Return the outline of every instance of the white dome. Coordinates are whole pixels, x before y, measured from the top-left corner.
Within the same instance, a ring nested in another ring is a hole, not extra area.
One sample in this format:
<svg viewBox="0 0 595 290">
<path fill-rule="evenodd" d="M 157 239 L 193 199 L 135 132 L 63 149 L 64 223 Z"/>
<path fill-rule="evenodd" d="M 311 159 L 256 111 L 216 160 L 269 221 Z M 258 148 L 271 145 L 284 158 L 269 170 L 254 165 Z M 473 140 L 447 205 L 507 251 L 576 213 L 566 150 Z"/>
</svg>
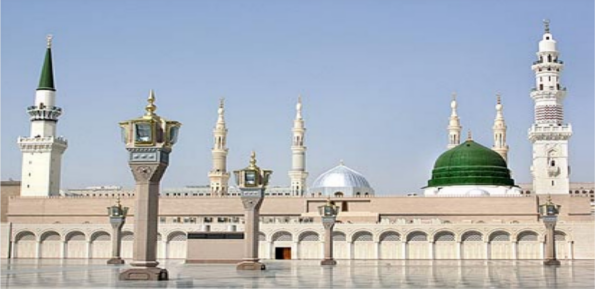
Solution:
<svg viewBox="0 0 595 290">
<path fill-rule="evenodd" d="M 370 187 L 369 183 L 364 176 L 348 167 L 343 165 L 336 166 L 338 167 L 333 168 L 322 174 L 316 179 L 312 185 L 312 187 Z"/>
<path fill-rule="evenodd" d="M 373 195 L 374 191 L 364 176 L 356 171 L 342 164 L 323 173 L 315 180 L 310 188 L 311 192 L 316 194 L 319 193 L 327 195 L 335 195 L 339 192 L 347 196 L 360 196 Z"/>
</svg>

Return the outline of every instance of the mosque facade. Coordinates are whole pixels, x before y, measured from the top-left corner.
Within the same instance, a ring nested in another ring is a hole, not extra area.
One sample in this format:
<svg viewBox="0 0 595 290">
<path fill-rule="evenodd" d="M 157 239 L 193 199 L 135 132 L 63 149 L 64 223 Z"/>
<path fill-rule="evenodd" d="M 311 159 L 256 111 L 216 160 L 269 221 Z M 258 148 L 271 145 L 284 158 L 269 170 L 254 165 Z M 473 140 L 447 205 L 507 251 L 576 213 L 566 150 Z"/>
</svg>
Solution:
<svg viewBox="0 0 595 290">
<path fill-rule="evenodd" d="M 437 158 L 422 196 L 378 196 L 363 174 L 341 163 L 322 174 L 307 187 L 305 127 L 300 96 L 292 131 L 292 160 L 289 187 L 269 187 L 260 213 L 259 254 L 262 259 L 277 259 L 280 248 L 293 259 L 322 259 L 324 230 L 317 210 L 329 197 L 340 209 L 334 233 L 335 259 L 540 259 L 544 258 L 545 228 L 536 209 L 551 195 L 554 202 L 562 205 L 556 236 L 558 257 L 562 259 L 594 259 L 593 183 L 581 184 L 581 194 L 573 194 L 573 184 L 569 183 L 568 141 L 572 133 L 570 125 L 563 123 L 562 101 L 566 90 L 560 86 L 560 73 L 563 67 L 548 23 L 537 53 L 538 59 L 531 68 L 536 72 L 537 87 L 530 93 L 535 102 L 535 122 L 529 130 L 529 139 L 533 145 L 532 184 L 519 186 L 512 178 L 507 165 L 509 148 L 506 142 L 506 127 L 501 100 L 498 95 L 493 130 L 494 143 L 491 149 L 474 141 L 470 134 L 465 142 L 461 142 L 461 124 L 454 95 L 451 105 L 451 116 L 447 127 L 448 135 L 447 151 Z M 124 259 L 132 257 L 134 202 L 134 191 L 115 186 L 60 190 L 60 159 L 68 145 L 66 139 L 56 134 L 56 124 L 62 110 L 56 106 L 56 91 L 53 80 L 50 38 L 34 105 L 28 108 L 31 119 L 30 137 L 19 137 L 18 143 L 23 153 L 22 182 L 2 182 L 1 258 L 111 258 L 111 230 L 105 208 L 114 204 L 116 196 L 129 208 L 130 217 L 122 237 Z M 235 232 L 243 230 L 243 212 L 238 189 L 229 185 L 224 104 L 222 99 L 213 133 L 212 168 L 208 173 L 209 185 L 161 190 L 159 212 L 158 259 L 185 259 L 187 251 L 187 233 L 199 231 Z"/>
</svg>

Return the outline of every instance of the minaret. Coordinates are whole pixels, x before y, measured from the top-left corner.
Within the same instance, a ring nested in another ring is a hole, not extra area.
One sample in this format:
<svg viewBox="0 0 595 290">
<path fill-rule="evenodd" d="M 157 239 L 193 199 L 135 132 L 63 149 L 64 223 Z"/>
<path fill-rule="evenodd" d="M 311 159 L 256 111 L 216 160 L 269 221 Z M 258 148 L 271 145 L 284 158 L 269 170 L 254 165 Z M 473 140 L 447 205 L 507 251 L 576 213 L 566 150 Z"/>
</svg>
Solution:
<svg viewBox="0 0 595 290">
<path fill-rule="evenodd" d="M 62 137 L 56 136 L 56 126 L 58 119 L 63 110 L 55 105 L 56 90 L 54 84 L 52 64 L 51 47 L 52 36 L 48 34 L 47 41 L 47 48 L 39 84 L 36 92 L 34 105 L 27 108 L 31 123 L 30 137 L 19 137 L 18 144 L 23 154 L 21 189 L 21 196 L 50 196 L 59 195 L 60 185 L 61 163 L 62 155 L 67 147 L 67 141 Z"/>
<path fill-rule="evenodd" d="M 492 149 L 503 157 L 506 162 L 507 160 L 507 155 L 509 147 L 506 142 L 506 136 L 507 126 L 506 126 L 502 111 L 504 106 L 501 103 L 501 99 L 500 94 L 497 94 L 496 115 L 494 122 L 493 129 L 494 144 Z"/>
<path fill-rule="evenodd" d="M 447 128 L 449 135 L 449 140 L 447 148 L 450 149 L 455 147 L 460 144 L 461 127 L 460 122 L 456 109 L 457 109 L 456 94 L 454 91 L 452 95 L 451 108 L 451 114 L 448 127 Z"/>
<path fill-rule="evenodd" d="M 218 119 L 215 127 L 213 131 L 214 139 L 214 145 L 212 149 L 213 164 L 212 169 L 209 173 L 211 196 L 223 196 L 228 194 L 228 186 L 229 174 L 226 169 L 226 160 L 228 152 L 228 148 L 226 148 L 226 142 L 227 130 L 224 118 L 224 99 L 221 99 L 218 111 Z"/>
<path fill-rule="evenodd" d="M 531 96 L 535 103 L 534 108 L 534 123 L 529 130 L 528 136 L 533 145 L 533 162 L 531 168 L 533 179 L 533 192 L 537 194 L 568 194 L 570 169 L 568 161 L 568 141 L 572 134 L 571 124 L 563 124 L 563 101 L 566 95 L 566 88 L 560 86 L 560 74 L 564 67 L 563 62 L 559 60 L 559 53 L 556 47 L 556 42 L 549 30 L 549 20 L 544 20 L 545 30 L 542 39 L 539 43 L 538 60 L 533 63 L 532 68 L 536 76 L 536 87 L 532 89 Z"/>
<path fill-rule="evenodd" d="M 289 175 L 291 182 L 291 196 L 303 196 L 305 192 L 306 180 L 308 176 L 308 172 L 306 172 L 305 161 L 305 156 L 306 148 L 304 145 L 304 138 L 305 132 L 304 121 L 302 117 L 302 107 L 301 96 L 299 96 L 297 105 L 296 106 L 296 117 L 294 121 L 294 125 L 292 130 L 293 134 L 292 144 L 291 148 L 292 152 L 292 167 L 290 172 L 289 170 Z"/>
</svg>

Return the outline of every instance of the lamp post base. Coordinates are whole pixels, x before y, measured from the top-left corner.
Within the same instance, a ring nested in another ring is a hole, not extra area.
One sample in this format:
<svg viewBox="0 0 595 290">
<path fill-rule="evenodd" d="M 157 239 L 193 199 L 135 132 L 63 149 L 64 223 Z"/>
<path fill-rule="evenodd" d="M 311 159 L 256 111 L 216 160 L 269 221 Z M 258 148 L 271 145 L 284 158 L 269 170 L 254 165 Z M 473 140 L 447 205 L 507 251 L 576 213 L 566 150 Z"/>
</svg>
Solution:
<svg viewBox="0 0 595 290">
<path fill-rule="evenodd" d="M 253 271 L 265 270 L 266 268 L 265 264 L 259 262 L 251 261 L 245 261 L 240 263 L 239 263 L 236 268 L 238 270 L 255 270 Z"/>
<path fill-rule="evenodd" d="M 162 269 L 157 267 L 151 267 L 147 268 L 132 268 L 124 270 L 120 273 L 119 280 L 134 280 L 151 281 L 168 280 L 168 272 L 166 269 Z"/>
<path fill-rule="evenodd" d="M 544 260 L 543 265 L 552 266 L 556 266 L 561 265 L 560 261 L 555 259 L 552 259 L 548 260 Z"/>
<path fill-rule="evenodd" d="M 329 265 L 333 266 L 337 264 L 336 260 L 332 259 L 325 259 L 320 262 L 320 265 Z"/>
<path fill-rule="evenodd" d="M 115 258 L 112 258 L 107 261 L 107 264 L 115 264 L 113 265 L 125 264 L 125 260 L 124 260 L 119 257 Z"/>
</svg>

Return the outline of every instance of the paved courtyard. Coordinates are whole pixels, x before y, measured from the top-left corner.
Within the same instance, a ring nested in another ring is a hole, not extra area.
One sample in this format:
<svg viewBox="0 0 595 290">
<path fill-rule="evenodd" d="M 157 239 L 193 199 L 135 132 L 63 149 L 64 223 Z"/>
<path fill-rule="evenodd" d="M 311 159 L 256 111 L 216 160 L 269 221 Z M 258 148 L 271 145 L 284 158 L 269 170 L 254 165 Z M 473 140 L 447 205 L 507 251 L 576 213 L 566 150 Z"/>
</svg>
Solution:
<svg viewBox="0 0 595 290">
<path fill-rule="evenodd" d="M 106 265 L 104 260 L 56 260 L 50 259 L 36 260 L 32 259 L 10 260 L 3 259 L 1 287 L 6 288 L 588 288 L 593 289 L 595 285 L 595 261 L 583 260 L 563 263 L 560 267 L 543 267 L 540 261 L 485 261 L 481 260 L 467 261 L 405 261 L 397 260 L 363 261 L 339 261 L 339 265 L 332 267 L 320 267 L 317 261 L 265 261 L 268 269 L 262 272 L 238 272 L 233 265 L 220 265 L 184 264 L 180 261 L 173 260 L 162 263 L 169 271 L 171 280 L 151 282 L 118 281 L 118 271 L 128 266 L 118 266 Z"/>
</svg>

